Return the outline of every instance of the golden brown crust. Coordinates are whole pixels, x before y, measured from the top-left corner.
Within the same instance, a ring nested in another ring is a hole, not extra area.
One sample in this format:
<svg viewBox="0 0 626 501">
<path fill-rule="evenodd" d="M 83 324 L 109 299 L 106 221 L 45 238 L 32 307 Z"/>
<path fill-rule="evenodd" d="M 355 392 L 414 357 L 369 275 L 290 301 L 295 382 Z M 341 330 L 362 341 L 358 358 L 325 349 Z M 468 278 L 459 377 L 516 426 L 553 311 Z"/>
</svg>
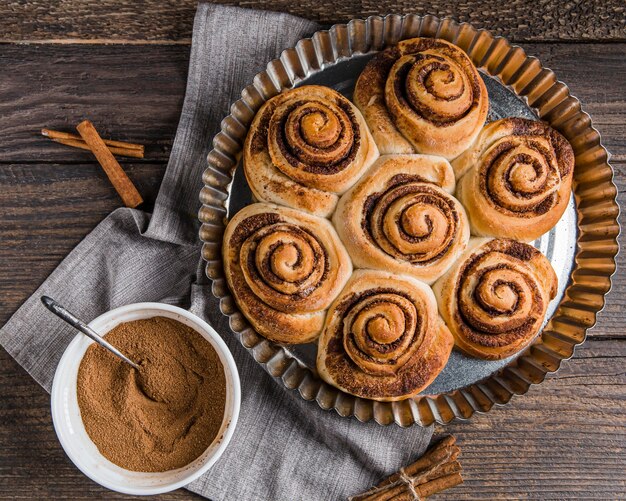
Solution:
<svg viewBox="0 0 626 501">
<path fill-rule="evenodd" d="M 253 193 L 258 200 L 275 203 L 301 209 L 319 216 L 328 217 L 333 212 L 339 195 L 353 185 L 360 176 L 378 156 L 378 150 L 359 110 L 342 95 L 330 88 L 318 86 L 303 86 L 282 93 L 267 101 L 257 113 L 251 125 L 244 147 L 244 171 Z"/>
<path fill-rule="evenodd" d="M 317 368 L 321 377 L 330 384 L 353 395 L 380 401 L 397 401 L 416 395 L 431 383 L 447 363 L 453 344 L 452 336 L 438 314 L 435 299 L 430 287 L 410 277 L 400 276 L 381 271 L 356 270 L 347 285 L 329 309 L 323 332 L 318 343 Z"/>
<path fill-rule="evenodd" d="M 519 118 L 508 118 L 487 124 L 473 145 L 452 163 L 458 178 L 457 197 L 467 209 L 473 235 L 512 238 L 524 241 L 532 241 L 551 229 L 562 216 L 570 199 L 574 164 L 574 155 L 571 145 L 564 137 L 545 123 Z"/>
<path fill-rule="evenodd" d="M 439 311 L 449 328 L 458 347 L 473 357 L 493 360 L 505 358 L 517 353 L 530 344 L 538 333 L 546 314 L 549 302 L 556 296 L 558 281 L 555 273 L 548 259 L 532 246 L 518 241 L 502 239 L 471 239 L 468 249 L 451 269 L 432 286 L 437 299 Z"/>
<path fill-rule="evenodd" d="M 454 178 L 450 164 L 444 158 L 425 155 L 386 155 L 379 158 L 358 183 L 341 198 L 333 218 L 333 223 L 340 237 L 346 246 L 355 267 L 381 269 L 409 275 L 430 284 L 444 273 L 464 250 L 469 238 L 469 224 L 463 207 L 449 192 L 454 191 Z"/>
<path fill-rule="evenodd" d="M 246 207 L 236 214 L 228 224 L 223 239 L 223 255 L 226 279 L 236 301 L 243 314 L 257 331 L 266 338 L 283 343 L 304 343 L 315 340 L 322 328 L 326 310 L 351 275 L 352 268 L 349 258 L 335 231 L 327 220 L 295 210 L 270 204 L 258 203 Z"/>
<path fill-rule="evenodd" d="M 486 120 L 489 105 L 487 91 L 483 81 L 470 59 L 461 49 L 441 39 L 415 38 L 402 41 L 375 56 L 364 69 L 357 82 L 354 95 L 354 102 L 361 111 L 372 132 L 381 154 L 402 153 L 422 153 L 439 155 L 449 159 L 455 158 L 473 142 Z"/>
</svg>

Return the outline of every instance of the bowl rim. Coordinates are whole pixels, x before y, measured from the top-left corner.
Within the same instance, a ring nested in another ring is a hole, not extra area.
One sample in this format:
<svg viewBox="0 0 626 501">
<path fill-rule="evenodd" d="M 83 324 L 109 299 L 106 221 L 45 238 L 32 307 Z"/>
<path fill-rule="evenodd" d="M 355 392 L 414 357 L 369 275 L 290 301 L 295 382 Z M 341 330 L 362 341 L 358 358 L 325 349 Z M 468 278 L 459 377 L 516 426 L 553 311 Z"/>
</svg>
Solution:
<svg viewBox="0 0 626 501">
<path fill-rule="evenodd" d="M 76 455 L 69 446 L 69 439 L 59 430 L 63 426 L 62 407 L 63 403 L 60 385 L 61 375 L 71 367 L 80 365 L 84 356 L 84 351 L 78 360 L 73 352 L 80 343 L 87 342 L 88 347 L 95 342 L 78 333 L 67 346 L 56 368 L 51 390 L 51 412 L 54 429 L 61 446 L 74 465 L 85 475 L 93 481 L 106 488 L 116 492 L 133 495 L 153 495 L 169 492 L 187 485 L 207 472 L 221 456 L 232 438 L 238 421 L 241 403 L 241 385 L 238 369 L 230 350 L 224 341 L 211 325 L 198 316 L 180 307 L 156 302 L 140 302 L 122 306 L 109 310 L 98 316 L 87 324 L 91 327 L 110 322 L 118 316 L 145 310 L 156 310 L 180 315 L 193 323 L 194 329 L 206 338 L 210 338 L 212 345 L 218 352 L 221 361 L 229 372 L 232 382 L 232 398 L 230 418 L 215 450 L 198 468 L 192 469 L 178 481 L 147 487 L 131 487 L 123 486 L 102 479 L 90 468 L 85 466 L 81 458 Z M 227 408 L 224 416 L 228 414 Z M 119 325 L 123 320 L 114 325 Z M 104 334 L 110 331 L 111 327 Z"/>
</svg>

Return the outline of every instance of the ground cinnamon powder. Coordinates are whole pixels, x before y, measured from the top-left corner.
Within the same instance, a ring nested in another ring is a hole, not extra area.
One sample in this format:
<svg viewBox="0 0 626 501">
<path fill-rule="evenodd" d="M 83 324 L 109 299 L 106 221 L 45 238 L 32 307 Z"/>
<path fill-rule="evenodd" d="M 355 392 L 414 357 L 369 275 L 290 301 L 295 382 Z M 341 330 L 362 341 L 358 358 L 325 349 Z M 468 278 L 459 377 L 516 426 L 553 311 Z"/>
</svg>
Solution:
<svg viewBox="0 0 626 501">
<path fill-rule="evenodd" d="M 103 455 L 112 462 L 128 470 L 147 472 L 161 472 L 185 466 L 202 454 L 218 434 L 224 415 L 226 396 L 226 385 L 224 369 L 214 348 L 198 332 L 175 320 L 162 317 L 155 317 L 120 324 L 104 336 L 109 342 L 141 366 L 141 371 L 137 371 L 95 343 L 89 347 L 80 365 L 78 375 L 78 401 L 83 422 L 88 434 Z"/>
</svg>

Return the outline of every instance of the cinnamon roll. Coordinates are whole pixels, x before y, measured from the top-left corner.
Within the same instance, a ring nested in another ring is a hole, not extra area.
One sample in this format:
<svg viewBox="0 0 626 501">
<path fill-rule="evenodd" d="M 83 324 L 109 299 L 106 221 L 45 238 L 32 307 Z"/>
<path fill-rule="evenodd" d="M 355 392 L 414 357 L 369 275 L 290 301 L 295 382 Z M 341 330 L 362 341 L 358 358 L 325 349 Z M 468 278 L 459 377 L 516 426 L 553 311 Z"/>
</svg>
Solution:
<svg viewBox="0 0 626 501">
<path fill-rule="evenodd" d="M 351 274 L 352 266 L 348 255 L 329 221 L 300 211 L 270 204 L 257 203 L 246 207 L 235 215 L 226 227 L 223 242 L 223 256 L 226 279 L 239 308 L 258 333 L 271 340 L 283 343 L 307 343 L 317 338 L 323 326 L 325 311 L 339 293 Z"/>
<path fill-rule="evenodd" d="M 358 109 L 347 99 L 333 89 L 319 86 L 303 86 L 279 94 L 264 104 L 254 118 L 244 145 L 244 172 L 254 195 L 258 200 L 276 203 L 303 210 L 326 218 L 332 214 L 340 194 L 349 189 L 378 156 L 377 147 Z"/>
<path fill-rule="evenodd" d="M 381 269 L 410 275 L 430 284 L 444 273 L 464 250 L 470 235 L 468 223 L 464 208 L 450 193 L 454 190 L 454 174 L 448 161 L 440 157 L 421 155 L 386 155 L 380 157 L 362 179 L 341 198 L 333 218 L 333 223 L 346 247 L 355 267 Z"/>
<path fill-rule="evenodd" d="M 506 239 L 475 238 L 470 240 L 468 249 L 448 272 L 432 286 L 439 306 L 439 311 L 453 335 L 457 346 L 471 356 L 492 360 L 505 358 L 518 352 L 531 343 L 541 328 L 549 303 L 556 296 L 558 280 L 550 262 L 541 252 L 528 244 Z"/>
<path fill-rule="evenodd" d="M 473 142 L 486 120 L 489 105 L 486 87 L 477 70 L 467 55 L 458 47 L 441 39 L 415 38 L 402 41 L 378 54 L 368 63 L 358 79 L 354 94 L 354 102 L 361 111 L 382 154 L 399 153 L 423 153 L 439 155 L 449 159 L 455 158 Z"/>
<path fill-rule="evenodd" d="M 415 395 L 428 386 L 445 366 L 453 345 L 453 338 L 437 312 L 436 301 L 430 288 L 424 284 L 410 277 L 394 275 L 383 271 L 357 270 L 339 296 L 329 309 L 323 332 L 318 343 L 317 368 L 321 377 L 330 384 L 348 393 L 361 397 L 382 401 L 402 400 Z"/>
<path fill-rule="evenodd" d="M 551 229 L 563 215 L 570 198 L 574 164 L 574 155 L 571 145 L 562 135 L 544 123 L 520 118 L 506 118 L 487 125 L 470 148 L 452 163 L 458 177 L 457 196 L 468 212 L 473 235 L 512 238 L 524 241 L 532 241 Z"/>
</svg>

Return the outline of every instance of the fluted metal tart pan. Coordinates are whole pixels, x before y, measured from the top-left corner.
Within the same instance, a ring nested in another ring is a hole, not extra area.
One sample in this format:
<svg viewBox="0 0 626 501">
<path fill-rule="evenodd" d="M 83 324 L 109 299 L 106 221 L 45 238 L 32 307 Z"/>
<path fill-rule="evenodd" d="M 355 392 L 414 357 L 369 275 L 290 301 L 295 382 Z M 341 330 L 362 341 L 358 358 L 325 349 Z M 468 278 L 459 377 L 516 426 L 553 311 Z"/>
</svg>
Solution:
<svg viewBox="0 0 626 501">
<path fill-rule="evenodd" d="M 542 382 L 548 373 L 556 371 L 562 361 L 572 356 L 575 346 L 584 341 L 587 330 L 595 324 L 597 313 L 604 307 L 604 296 L 609 291 L 618 247 L 618 207 L 609 156 L 590 118 L 564 83 L 558 81 L 554 73 L 505 39 L 448 18 L 388 15 L 355 20 L 318 32 L 285 51 L 254 79 L 232 106 L 213 142 L 200 196 L 202 206 L 200 211 L 202 252 L 213 293 L 220 301 L 220 309 L 229 319 L 231 329 L 260 365 L 289 389 L 297 390 L 305 400 L 314 400 L 324 409 L 333 409 L 342 416 L 386 424 L 394 422 L 402 426 L 447 423 L 456 418 L 467 419 L 475 412 L 488 412 L 493 406 L 507 403 L 512 396 L 526 393 L 530 385 Z M 298 85 L 315 83 L 330 86 L 350 97 L 358 74 L 374 53 L 403 39 L 417 36 L 443 38 L 461 47 L 480 70 L 490 94 L 490 120 L 508 116 L 521 116 L 543 120 L 562 133 L 572 144 L 576 157 L 573 196 L 565 215 L 554 229 L 534 243 L 552 262 L 560 281 L 558 297 L 551 303 L 543 330 L 534 343 L 520 355 L 496 363 L 472 359 L 455 350 L 446 368 L 429 388 L 415 398 L 399 402 L 381 403 L 348 395 L 320 379 L 315 370 L 315 345 L 285 347 L 267 340 L 256 333 L 240 312 L 226 284 L 221 257 L 222 234 L 228 217 L 252 200 L 239 166 L 243 143 L 254 115 L 264 102 L 281 91 Z"/>
</svg>

